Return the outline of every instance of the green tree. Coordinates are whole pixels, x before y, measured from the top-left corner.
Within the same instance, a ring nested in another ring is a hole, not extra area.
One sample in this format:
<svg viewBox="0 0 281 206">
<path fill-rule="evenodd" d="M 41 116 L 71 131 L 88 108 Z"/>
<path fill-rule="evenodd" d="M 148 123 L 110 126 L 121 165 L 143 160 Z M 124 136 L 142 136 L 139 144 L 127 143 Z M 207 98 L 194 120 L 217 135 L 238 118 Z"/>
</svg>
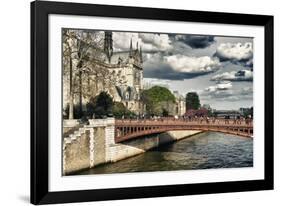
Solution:
<svg viewBox="0 0 281 206">
<path fill-rule="evenodd" d="M 88 115 L 92 117 L 94 113 L 95 115 L 95 117 L 100 118 L 103 116 L 107 115 L 111 115 L 112 113 L 113 101 L 109 94 L 108 94 L 105 92 L 101 92 L 99 95 L 94 98 L 91 98 L 87 106 Z"/>
<path fill-rule="evenodd" d="M 170 90 L 164 87 L 156 86 L 155 86 L 151 88 L 142 92 L 141 97 L 142 102 L 146 105 L 146 112 L 150 115 L 163 115 L 168 116 L 172 111 L 174 107 L 175 100 L 175 96 L 170 92 Z"/>
<path fill-rule="evenodd" d="M 249 108 L 244 108 L 243 116 L 246 117 L 247 117 L 251 116 L 253 119 L 253 107 Z"/>
<path fill-rule="evenodd" d="M 122 118 L 123 116 L 127 118 L 127 117 L 131 117 L 135 116 L 135 114 L 126 108 L 123 103 L 119 102 L 114 102 L 113 107 L 113 111 L 112 109 L 114 117 L 118 118 Z"/>
<path fill-rule="evenodd" d="M 186 110 L 193 109 L 194 109 L 196 110 L 200 108 L 200 102 L 198 94 L 195 92 L 190 92 L 186 94 Z"/>
</svg>

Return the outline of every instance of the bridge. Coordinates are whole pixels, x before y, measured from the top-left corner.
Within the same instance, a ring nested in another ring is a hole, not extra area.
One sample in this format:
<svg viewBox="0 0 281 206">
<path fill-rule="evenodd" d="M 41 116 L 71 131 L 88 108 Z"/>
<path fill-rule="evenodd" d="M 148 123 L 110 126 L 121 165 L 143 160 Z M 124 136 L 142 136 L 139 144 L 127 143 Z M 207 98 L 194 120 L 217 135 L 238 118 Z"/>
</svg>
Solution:
<svg viewBox="0 0 281 206">
<path fill-rule="evenodd" d="M 252 120 L 236 120 L 214 119 L 197 119 L 193 120 L 177 119 L 167 119 L 145 120 L 131 120 L 119 119 L 115 121 L 115 142 L 117 143 L 147 135 L 160 133 L 169 131 L 182 130 L 193 130 L 210 131 L 219 132 L 247 137 L 253 137 L 253 125 Z"/>
</svg>

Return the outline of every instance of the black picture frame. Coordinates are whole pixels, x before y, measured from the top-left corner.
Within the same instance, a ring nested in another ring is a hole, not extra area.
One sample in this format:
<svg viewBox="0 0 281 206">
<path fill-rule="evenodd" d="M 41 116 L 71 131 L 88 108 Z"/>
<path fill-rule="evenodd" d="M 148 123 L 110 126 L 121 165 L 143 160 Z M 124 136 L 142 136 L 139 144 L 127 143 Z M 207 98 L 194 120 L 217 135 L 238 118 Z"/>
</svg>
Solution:
<svg viewBox="0 0 281 206">
<path fill-rule="evenodd" d="M 71 202 L 92 201 L 156 197 L 183 195 L 235 192 L 273 189 L 274 184 L 273 171 L 273 81 L 273 16 L 242 14 L 210 12 L 178 10 L 149 8 L 144 8 L 73 3 L 35 1 L 31 3 L 31 169 L 31 203 L 36 204 L 65 203 Z M 265 132 L 264 136 L 265 140 L 264 154 L 265 164 L 264 171 L 265 175 L 264 180 L 237 181 L 210 183 L 188 184 L 126 188 L 82 190 L 65 191 L 53 192 L 49 192 L 48 187 L 48 124 L 49 120 L 48 95 L 48 14 L 77 15 L 126 18 L 164 20 L 230 24 L 263 26 L 265 30 L 265 48 L 264 52 L 265 62 L 264 68 L 265 72 L 264 80 L 265 84 Z"/>
</svg>

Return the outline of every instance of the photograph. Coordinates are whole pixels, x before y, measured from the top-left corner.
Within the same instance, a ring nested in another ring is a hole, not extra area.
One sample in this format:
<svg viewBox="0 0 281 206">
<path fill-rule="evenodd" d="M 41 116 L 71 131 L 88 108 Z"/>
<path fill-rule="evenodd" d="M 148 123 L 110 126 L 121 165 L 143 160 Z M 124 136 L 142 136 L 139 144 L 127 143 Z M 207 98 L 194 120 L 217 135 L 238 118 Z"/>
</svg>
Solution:
<svg viewBox="0 0 281 206">
<path fill-rule="evenodd" d="M 30 133 L 30 202 L 34 204 L 46 204 L 148 198 L 251 191 L 274 189 L 274 108 L 273 67 L 274 45 L 273 40 L 274 16 L 248 12 L 220 11 L 164 8 L 135 5 L 130 6 L 41 1 L 33 1 L 31 5 L 30 59 L 31 63 L 30 82 Z"/>
<path fill-rule="evenodd" d="M 62 176 L 114 174 L 119 173 L 152 172 L 187 170 L 250 168 L 254 167 L 253 148 L 253 143 L 255 136 L 253 132 L 254 110 L 253 97 L 254 63 L 254 38 L 250 36 L 230 36 L 214 35 L 185 33 L 156 33 L 141 31 L 98 30 L 75 28 L 61 28 L 61 62 L 62 105 L 61 109 L 62 121 L 62 142 L 61 155 Z"/>
</svg>

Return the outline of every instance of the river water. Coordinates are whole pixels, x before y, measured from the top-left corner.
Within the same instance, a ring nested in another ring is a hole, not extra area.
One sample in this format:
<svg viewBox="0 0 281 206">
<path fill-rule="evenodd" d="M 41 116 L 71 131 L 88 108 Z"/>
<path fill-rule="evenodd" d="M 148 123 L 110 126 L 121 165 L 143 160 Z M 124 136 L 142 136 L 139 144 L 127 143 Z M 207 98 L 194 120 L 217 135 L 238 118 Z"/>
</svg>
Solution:
<svg viewBox="0 0 281 206">
<path fill-rule="evenodd" d="M 79 172 L 78 175 L 93 174 L 125 173 L 134 172 L 157 171 L 185 170 L 194 169 L 223 168 L 253 167 L 253 140 L 250 138 L 241 137 L 233 135 L 214 132 L 206 132 L 166 145 L 164 145 L 158 148 L 130 158 L 114 163 L 102 165 L 85 171 Z"/>
</svg>

